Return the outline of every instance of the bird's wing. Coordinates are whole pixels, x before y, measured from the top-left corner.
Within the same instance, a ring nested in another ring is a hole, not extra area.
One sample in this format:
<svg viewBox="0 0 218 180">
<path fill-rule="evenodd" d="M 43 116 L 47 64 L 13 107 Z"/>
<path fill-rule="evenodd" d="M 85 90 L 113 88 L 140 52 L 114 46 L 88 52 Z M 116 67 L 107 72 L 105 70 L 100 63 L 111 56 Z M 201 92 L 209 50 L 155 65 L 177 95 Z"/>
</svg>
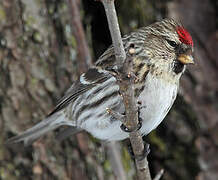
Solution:
<svg viewBox="0 0 218 180">
<path fill-rule="evenodd" d="M 61 110 L 67 106 L 73 101 L 80 95 L 85 92 L 97 85 L 97 84 L 102 83 L 108 79 L 111 78 L 112 75 L 109 74 L 109 72 L 97 69 L 98 68 L 91 68 L 85 73 L 81 75 L 79 80 L 67 91 L 65 95 L 60 101 L 53 111 L 42 121 L 26 131 L 19 135 L 11 138 L 7 141 L 7 144 L 11 144 L 21 142 L 23 141 L 25 145 L 29 145 L 41 136 L 48 132 L 57 128 L 63 125 L 72 126 L 74 125 L 63 117 Z M 72 127 L 67 130 L 60 133 L 59 137 L 57 138 L 62 139 L 74 133 L 81 131 L 81 129 L 76 127 Z M 61 113 L 56 113 L 59 112 Z"/>
<path fill-rule="evenodd" d="M 67 106 L 73 101 L 80 95 L 84 93 L 93 87 L 97 84 L 102 83 L 108 79 L 111 78 L 112 75 L 107 71 L 98 69 L 99 68 L 92 67 L 94 68 L 89 69 L 86 73 L 82 74 L 78 80 L 69 88 L 65 94 L 60 100 L 56 107 L 54 109 L 48 116 L 50 116 L 55 113 L 61 110 Z"/>
<path fill-rule="evenodd" d="M 85 73 L 80 76 L 80 80 L 79 80 L 66 92 L 65 96 L 61 99 L 59 103 L 56 107 L 49 115 L 53 114 L 58 111 L 64 108 L 71 102 L 81 94 L 85 92 L 95 86 L 96 84 L 101 83 L 105 81 L 112 76 L 109 72 L 109 71 L 113 70 L 116 65 L 116 60 L 113 46 L 110 46 L 99 58 L 97 62 L 95 64 L 97 68 L 91 68 Z M 130 55 L 128 51 L 131 47 L 135 49 L 135 60 L 133 61 L 137 61 L 137 64 L 133 63 L 135 67 L 139 66 L 139 67 L 144 64 L 149 62 L 149 58 L 147 54 L 145 52 L 143 47 L 144 45 L 145 37 L 142 33 L 138 33 L 142 30 L 137 31 L 139 32 L 134 32 L 129 35 L 127 35 L 122 38 L 124 46 L 127 56 Z M 106 70 L 99 70 L 98 68 L 104 69 Z M 144 73 L 145 69 L 144 71 L 143 69 L 143 75 Z"/>
</svg>

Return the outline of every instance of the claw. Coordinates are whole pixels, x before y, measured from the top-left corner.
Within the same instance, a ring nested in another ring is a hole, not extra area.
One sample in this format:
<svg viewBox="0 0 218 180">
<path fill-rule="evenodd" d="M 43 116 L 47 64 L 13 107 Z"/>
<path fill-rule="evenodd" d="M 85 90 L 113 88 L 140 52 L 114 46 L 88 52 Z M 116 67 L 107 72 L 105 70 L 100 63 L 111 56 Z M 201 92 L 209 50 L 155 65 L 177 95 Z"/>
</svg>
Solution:
<svg viewBox="0 0 218 180">
<path fill-rule="evenodd" d="M 136 130 L 140 130 L 140 129 L 142 126 L 142 119 L 140 117 L 140 111 L 141 109 L 147 107 L 145 106 L 138 106 L 138 117 L 139 123 L 138 121 L 137 128 L 135 130 L 131 130 L 124 125 L 126 116 L 119 113 L 109 108 L 106 108 L 106 112 L 112 116 L 114 118 L 121 121 L 124 124 L 121 124 L 120 128 L 122 129 L 120 130 L 124 130 L 123 131 L 128 133 Z M 137 103 L 141 105 L 141 102 L 139 102 Z"/>
<path fill-rule="evenodd" d="M 134 155 L 133 150 L 131 146 L 132 145 L 128 145 L 128 149 L 131 157 L 132 159 L 136 159 L 137 161 L 141 161 L 142 160 L 146 157 L 147 157 L 150 152 L 150 144 L 146 143 L 144 145 L 144 150 L 142 154 L 140 155 Z"/>
<path fill-rule="evenodd" d="M 141 106 L 141 102 L 142 101 L 138 101 L 138 103 L 140 106 L 138 106 L 138 113 L 140 113 L 140 110 L 144 108 L 146 108 L 146 106 L 145 105 Z"/>
<path fill-rule="evenodd" d="M 130 130 L 129 128 L 128 128 L 123 124 L 120 126 L 121 130 L 125 131 L 123 132 L 129 132 L 127 133 L 132 132 L 136 130 Z M 140 130 L 140 129 L 142 126 L 142 121 L 140 117 L 138 124 L 137 125 L 136 131 L 137 130 L 139 130 Z"/>
<path fill-rule="evenodd" d="M 117 112 L 112 110 L 113 109 L 107 108 L 106 109 L 107 113 L 109 114 L 114 118 L 121 121 L 123 123 L 125 120 L 125 115 L 123 115 Z"/>
<path fill-rule="evenodd" d="M 135 159 L 139 161 L 140 161 L 147 157 L 150 152 L 150 144 L 146 143 L 144 145 L 144 150 L 142 154 L 140 155 L 135 156 Z"/>
<path fill-rule="evenodd" d="M 128 133 L 133 131 L 129 129 L 123 124 L 122 123 L 120 127 L 122 131 L 127 132 Z"/>
<path fill-rule="evenodd" d="M 123 132 L 128 132 L 128 133 L 136 130 L 140 130 L 142 126 L 142 120 L 139 116 L 138 118 L 138 122 L 137 127 L 135 130 L 131 130 L 128 128 L 123 124 L 120 126 L 121 130 L 125 131 Z"/>
</svg>

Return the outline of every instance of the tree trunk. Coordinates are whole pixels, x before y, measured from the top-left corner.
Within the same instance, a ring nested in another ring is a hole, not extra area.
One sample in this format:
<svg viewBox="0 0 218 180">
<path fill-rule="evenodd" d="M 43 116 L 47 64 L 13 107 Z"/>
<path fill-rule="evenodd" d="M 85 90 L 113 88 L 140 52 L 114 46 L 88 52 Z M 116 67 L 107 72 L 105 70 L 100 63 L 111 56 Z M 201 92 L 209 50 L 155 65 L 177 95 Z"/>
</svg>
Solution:
<svg viewBox="0 0 218 180">
<path fill-rule="evenodd" d="M 20 0 L 16 1 L 10 0 L 4 0 L 0 2 L 0 77 L 1 81 L 0 86 L 0 98 L 1 102 L 0 111 L 0 134 L 0 150 L 0 179 L 86 179 L 92 179 L 97 177 L 102 180 L 106 174 L 100 164 L 104 162 L 104 156 L 101 155 L 102 159 L 95 159 L 100 152 L 96 144 L 88 141 L 88 137 L 80 138 L 72 137 L 69 141 L 59 142 L 55 141 L 54 133 L 51 133 L 35 143 L 30 147 L 23 149 L 21 146 L 17 147 L 6 147 L 5 144 L 6 139 L 25 130 L 45 117 L 52 109 L 54 105 L 64 92 L 77 77 L 76 51 L 75 50 L 76 45 L 74 38 L 69 30 L 70 25 L 68 9 L 65 2 L 57 1 L 38 1 Z"/>
</svg>

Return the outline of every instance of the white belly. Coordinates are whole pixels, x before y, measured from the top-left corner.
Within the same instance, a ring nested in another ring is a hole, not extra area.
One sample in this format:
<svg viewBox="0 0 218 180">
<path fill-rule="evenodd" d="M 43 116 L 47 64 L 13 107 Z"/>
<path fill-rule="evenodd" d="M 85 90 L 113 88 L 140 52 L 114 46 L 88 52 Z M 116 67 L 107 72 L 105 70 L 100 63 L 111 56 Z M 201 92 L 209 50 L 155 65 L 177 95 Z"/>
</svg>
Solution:
<svg viewBox="0 0 218 180">
<path fill-rule="evenodd" d="M 146 106 L 140 110 L 140 117 L 142 118 L 143 122 L 141 130 L 142 134 L 145 135 L 149 133 L 158 126 L 168 113 L 174 102 L 177 94 L 178 88 L 177 84 L 167 83 L 161 79 L 153 77 L 149 74 L 148 74 L 147 78 L 146 85 L 143 91 L 140 95 L 138 100 L 142 102 L 142 106 Z"/>
<path fill-rule="evenodd" d="M 141 109 L 140 114 L 141 119 L 143 120 L 141 129 L 140 130 L 143 135 L 147 134 L 158 126 L 164 118 L 169 111 L 176 97 L 177 93 L 177 84 L 167 83 L 159 78 L 155 78 L 149 74 L 148 74 L 146 78 L 146 85 L 139 97 L 138 100 L 142 102 L 142 106 L 145 107 Z M 80 126 L 82 128 L 89 132 L 94 136 L 99 139 L 112 141 L 115 140 L 122 140 L 128 137 L 130 134 L 125 132 L 120 129 L 120 125 L 122 124 L 119 120 L 111 121 L 111 117 L 106 113 L 106 106 L 101 109 L 97 109 L 96 112 L 90 112 L 90 118 L 83 122 Z M 104 112 L 105 112 L 105 117 L 99 118 L 98 114 Z M 118 111 L 125 111 L 123 106 L 121 103 L 120 108 L 122 108 Z M 117 84 L 112 88 L 119 88 Z M 77 121 L 81 122 L 83 118 L 81 115 L 81 120 Z M 119 98 L 116 100 L 118 101 L 121 99 Z M 106 105 L 110 106 L 110 103 Z"/>
</svg>

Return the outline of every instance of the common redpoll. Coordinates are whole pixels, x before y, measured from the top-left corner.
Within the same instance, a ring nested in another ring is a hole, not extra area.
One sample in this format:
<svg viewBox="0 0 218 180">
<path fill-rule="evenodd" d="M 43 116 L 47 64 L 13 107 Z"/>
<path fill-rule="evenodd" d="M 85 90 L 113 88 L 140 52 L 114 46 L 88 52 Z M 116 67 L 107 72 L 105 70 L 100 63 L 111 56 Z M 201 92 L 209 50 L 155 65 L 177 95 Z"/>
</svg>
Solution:
<svg viewBox="0 0 218 180">
<path fill-rule="evenodd" d="M 169 111 L 176 98 L 179 85 L 179 80 L 185 69 L 186 64 L 194 63 L 192 55 L 193 49 L 193 42 L 190 35 L 181 24 L 171 19 L 164 20 L 142 28 L 124 37 L 123 42 L 127 55 L 129 55 L 129 48 L 133 47 L 135 51 L 133 62 L 133 72 L 137 77 L 138 81 L 134 85 L 135 95 L 142 108 L 139 108 L 139 115 L 142 120 L 142 126 L 140 129 L 142 135 L 146 135 L 159 125 Z M 115 77 L 109 72 L 116 67 L 116 62 L 113 46 L 106 50 L 96 63 L 94 67 L 90 68 L 86 73 L 82 74 L 78 80 L 71 86 L 54 110 L 42 121 L 26 131 L 22 134 L 9 139 L 8 143 L 24 142 L 24 144 L 29 144 L 47 132 L 55 129 L 61 126 L 69 126 L 72 128 L 67 128 L 66 132 L 70 130 L 73 134 L 83 130 L 87 131 L 97 138 L 103 140 L 113 141 L 122 140 L 128 137 L 128 133 L 120 129 L 122 122 L 107 112 L 108 108 L 120 114 L 125 114 L 125 110 L 122 98 L 119 93 L 119 88 Z"/>
</svg>

